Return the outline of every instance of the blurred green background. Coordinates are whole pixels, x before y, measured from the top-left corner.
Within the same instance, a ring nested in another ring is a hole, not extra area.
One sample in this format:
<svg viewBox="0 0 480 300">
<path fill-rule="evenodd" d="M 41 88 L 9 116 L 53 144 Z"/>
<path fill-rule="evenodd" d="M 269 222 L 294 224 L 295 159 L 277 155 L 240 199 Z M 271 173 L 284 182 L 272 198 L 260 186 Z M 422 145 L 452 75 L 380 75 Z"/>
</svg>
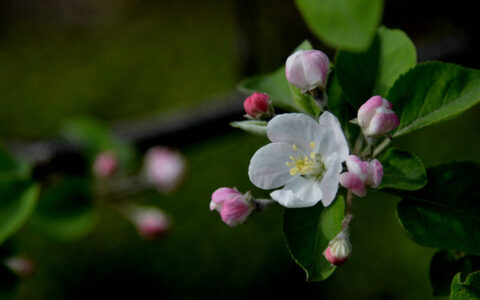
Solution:
<svg viewBox="0 0 480 300">
<path fill-rule="evenodd" d="M 38 139 L 57 136 L 60 122 L 71 116 L 88 114 L 110 122 L 134 120 L 181 108 L 208 103 L 210 97 L 229 93 L 243 76 L 272 70 L 281 65 L 290 51 L 305 38 L 312 39 L 317 47 L 324 48 L 307 30 L 291 1 L 197 1 L 81 0 L 15 1 L 0 1 L 0 137 L 2 141 Z M 231 228 L 222 223 L 217 213 L 207 210 L 211 193 L 220 186 L 235 186 L 241 190 L 252 190 L 256 196 L 267 195 L 251 186 L 246 173 L 250 156 L 267 141 L 233 130 L 229 133 L 181 148 L 189 163 L 189 174 L 178 193 L 166 197 L 149 191 L 136 196 L 135 202 L 157 205 L 167 211 L 174 219 L 174 229 L 165 239 L 151 242 L 140 239 L 131 225 L 112 209 L 101 208 L 101 220 L 90 235 L 76 242 L 64 243 L 48 240 L 25 227 L 18 235 L 21 249 L 38 263 L 36 275 L 22 283 L 16 299 L 88 299 L 121 297 L 134 299 L 189 298 L 238 299 L 248 297 L 302 296 L 311 295 L 326 299 L 430 299 L 432 292 L 428 279 L 428 265 L 435 250 L 416 245 L 406 237 L 395 217 L 396 198 L 379 192 L 371 192 L 371 197 L 356 200 L 352 228 L 353 253 L 350 261 L 323 283 L 306 283 L 303 271 L 290 259 L 282 234 L 282 208 L 276 207 L 251 217 L 246 225 Z M 479 106 L 456 119 L 399 139 L 394 144 L 418 155 L 427 166 L 454 160 L 480 160 Z M 423 12 L 412 12 L 415 20 L 401 22 L 403 10 L 395 12 L 391 8 L 407 6 L 411 2 L 387 1 L 384 23 L 407 30 L 417 45 L 428 42 L 429 28 L 442 22 L 443 32 L 468 34 L 468 25 L 451 12 L 449 20 L 436 10 L 430 12 L 431 19 L 416 24 Z M 466 61 L 470 52 L 461 52 L 444 58 L 473 67 L 478 66 L 479 60 Z M 325 50 L 333 59 L 333 51 Z"/>
</svg>

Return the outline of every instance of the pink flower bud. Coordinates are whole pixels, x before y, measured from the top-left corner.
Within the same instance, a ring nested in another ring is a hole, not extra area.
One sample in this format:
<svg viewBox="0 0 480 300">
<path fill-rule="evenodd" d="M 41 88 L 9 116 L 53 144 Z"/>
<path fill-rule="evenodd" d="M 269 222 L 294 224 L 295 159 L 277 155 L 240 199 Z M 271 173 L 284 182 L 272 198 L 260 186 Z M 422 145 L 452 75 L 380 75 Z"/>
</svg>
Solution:
<svg viewBox="0 0 480 300">
<path fill-rule="evenodd" d="M 164 192 L 170 192 L 178 186 L 184 177 L 186 172 L 186 162 L 182 155 L 177 151 L 164 147 L 159 146 L 149 149 L 145 155 L 144 166 L 145 164 L 145 171 L 147 179 L 150 183 L 156 186 L 159 191 Z"/>
<path fill-rule="evenodd" d="M 369 137 L 372 136 L 376 136 L 387 133 L 394 129 L 398 127 L 399 123 L 398 117 L 392 109 L 392 104 L 388 101 L 380 96 L 373 96 L 365 103 L 361 106 L 358 112 L 358 122 L 363 131 L 364 135 Z"/>
<path fill-rule="evenodd" d="M 352 247 L 350 243 L 348 235 L 342 230 L 333 240 L 330 241 L 328 246 L 324 253 L 325 258 L 333 265 L 338 266 L 342 265 L 349 257 L 351 253 L 351 249 Z"/>
<path fill-rule="evenodd" d="M 129 214 L 129 217 L 132 222 L 141 236 L 147 239 L 153 239 L 161 237 L 165 235 L 169 231 L 171 227 L 169 218 L 165 214 L 162 210 L 154 207 L 143 207 L 135 206 Z"/>
<path fill-rule="evenodd" d="M 116 157 L 112 152 L 108 151 L 104 151 L 97 155 L 93 165 L 93 172 L 97 177 L 102 178 L 106 178 L 111 176 L 118 171 L 118 162 Z"/>
<path fill-rule="evenodd" d="M 245 111 L 249 116 L 255 119 L 269 118 L 272 114 L 272 108 L 269 101 L 270 97 L 265 94 L 256 92 L 251 95 L 245 99 L 244 103 L 243 103 Z"/>
<path fill-rule="evenodd" d="M 316 50 L 301 50 L 294 53 L 287 58 L 285 71 L 287 80 L 293 85 L 299 88 L 303 93 L 314 89 L 318 87 L 325 88 L 326 81 L 329 68 L 329 59 L 322 51 Z"/>
<path fill-rule="evenodd" d="M 212 199 L 210 203 L 210 210 L 217 210 L 221 217 L 223 222 L 230 226 L 235 226 L 244 223 L 248 217 L 252 212 L 254 208 L 251 197 L 250 193 L 248 192 L 244 195 L 235 189 L 223 187 L 216 190 L 212 195 Z"/>
<path fill-rule="evenodd" d="M 364 197 L 366 194 L 366 190 L 365 185 L 374 188 L 379 186 L 382 180 L 383 176 L 383 168 L 381 163 L 376 159 L 369 162 L 363 161 L 358 157 L 354 155 L 350 155 L 346 161 L 348 172 L 342 173 L 340 176 L 340 184 L 346 188 L 351 190 L 354 194 L 360 197 Z"/>
<path fill-rule="evenodd" d="M 35 264 L 30 258 L 22 256 L 15 256 L 13 257 L 7 258 L 4 262 L 5 266 L 9 268 L 13 273 L 17 274 L 20 278 L 24 278 L 24 279 L 28 278 L 34 273 L 35 269 Z"/>
</svg>

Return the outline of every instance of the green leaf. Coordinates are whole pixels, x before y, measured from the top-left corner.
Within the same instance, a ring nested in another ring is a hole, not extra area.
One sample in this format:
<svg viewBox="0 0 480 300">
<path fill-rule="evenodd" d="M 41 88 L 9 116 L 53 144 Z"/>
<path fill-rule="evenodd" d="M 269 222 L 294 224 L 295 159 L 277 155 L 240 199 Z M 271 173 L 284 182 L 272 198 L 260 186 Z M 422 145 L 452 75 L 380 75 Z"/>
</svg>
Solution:
<svg viewBox="0 0 480 300">
<path fill-rule="evenodd" d="M 335 270 L 323 256 L 323 251 L 327 248 L 329 241 L 335 237 L 341 230 L 344 214 L 345 204 L 342 196 L 338 196 L 334 203 L 325 209 L 320 201 L 316 206 L 307 208 L 286 209 L 284 217 L 284 231 L 287 243 L 291 256 L 298 265 L 303 268 L 306 273 L 307 281 L 320 281 L 329 277 Z"/>
<path fill-rule="evenodd" d="M 383 7 L 383 0 L 378 0 L 296 0 L 296 4 L 310 29 L 323 41 L 331 47 L 356 51 L 363 51 L 369 46 L 375 34 L 376 29 L 381 19 Z"/>
<path fill-rule="evenodd" d="M 27 220 L 33 211 L 36 204 L 39 190 L 38 186 L 30 181 L 24 179 L 8 177 L 9 178 L 0 178 L 0 244 L 2 244 L 6 239 L 17 231 Z"/>
<path fill-rule="evenodd" d="M 480 299 L 480 271 L 469 274 L 466 280 L 462 281 L 461 274 L 459 273 L 455 276 L 452 282 L 451 289 L 450 300 L 467 300 Z"/>
<path fill-rule="evenodd" d="M 15 160 L 3 147 L 0 147 L 0 176 L 4 177 L 11 176 L 21 177 L 27 179 L 30 175 L 31 171 L 31 167 L 27 164 L 23 162 Z"/>
<path fill-rule="evenodd" d="M 389 101 L 393 103 L 395 111 L 400 119 L 400 124 L 394 133 L 394 136 L 400 136 L 422 128 L 454 117 L 458 115 L 476 104 L 480 101 L 480 71 L 463 67 L 457 65 L 438 62 L 421 63 L 398 79 L 390 90 L 388 96 Z"/>
<path fill-rule="evenodd" d="M 416 64 L 416 53 L 415 46 L 404 32 L 400 30 L 381 27 L 378 31 L 376 36 L 373 42 L 365 53 L 353 53 L 345 51 L 339 51 L 336 58 L 336 69 L 339 83 L 348 101 L 357 109 L 371 97 L 375 95 L 379 95 L 386 97 L 388 91 L 400 75 L 406 72 Z"/>
<path fill-rule="evenodd" d="M 136 155 L 134 149 L 129 145 L 118 140 L 110 131 L 106 126 L 97 120 L 85 117 L 79 117 L 68 120 L 64 122 L 62 131 L 64 136 L 73 143 L 78 145 L 85 150 L 90 162 L 93 162 L 95 158 L 100 152 L 107 151 L 111 151 L 116 155 L 123 166 L 128 169 L 132 167 Z"/>
<path fill-rule="evenodd" d="M 306 113 L 313 116 L 318 116 L 320 109 L 314 100 L 309 96 L 301 93 L 299 89 L 289 83 L 286 78 L 284 65 L 274 72 L 269 74 L 256 76 L 244 79 L 239 85 L 239 89 L 247 93 L 257 92 L 261 92 L 269 95 L 274 106 L 289 111 L 298 111 Z M 309 50 L 313 48 L 311 44 L 307 39 L 296 48 L 294 52 L 300 50 Z"/>
<path fill-rule="evenodd" d="M 230 126 L 241 129 L 245 131 L 259 136 L 263 136 L 266 137 L 267 133 L 267 123 L 266 121 L 254 120 L 245 120 L 243 121 L 235 121 L 230 123 Z"/>
<path fill-rule="evenodd" d="M 449 295 L 452 280 L 457 273 L 468 274 L 475 270 L 480 270 L 480 258 L 475 256 L 469 255 L 465 256 L 455 254 L 450 251 L 441 250 L 437 252 L 433 257 L 430 266 L 429 274 L 434 296 L 445 296 Z"/>
<path fill-rule="evenodd" d="M 384 176 L 381 184 L 378 188 L 391 188 L 401 190 L 407 190 L 411 191 L 421 189 L 427 182 L 427 176 L 423 164 L 418 157 L 406 151 L 394 148 L 389 148 L 379 159 L 383 166 Z"/>
<path fill-rule="evenodd" d="M 397 208 L 397 215 L 400 222 L 410 237 L 416 242 L 423 245 L 443 249 L 454 250 L 476 255 L 480 255 L 480 200 L 480 185 L 480 165 L 472 162 L 453 162 L 427 169 L 428 184 L 418 191 L 402 192 L 403 198 Z"/>
<path fill-rule="evenodd" d="M 90 180 L 82 178 L 66 178 L 50 187 L 41 195 L 38 207 L 31 219 L 30 227 L 40 233 L 57 240 L 64 241 L 72 241 L 81 238 L 90 232 L 96 222 L 97 218 L 94 210 Z"/>
</svg>

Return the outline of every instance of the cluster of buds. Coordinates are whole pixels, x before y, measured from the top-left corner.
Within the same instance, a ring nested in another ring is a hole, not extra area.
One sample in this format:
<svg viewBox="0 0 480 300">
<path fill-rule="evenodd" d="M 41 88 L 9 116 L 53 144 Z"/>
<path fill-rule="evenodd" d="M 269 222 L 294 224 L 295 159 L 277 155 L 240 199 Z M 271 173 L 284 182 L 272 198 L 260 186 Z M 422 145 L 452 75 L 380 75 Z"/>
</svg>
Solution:
<svg viewBox="0 0 480 300">
<path fill-rule="evenodd" d="M 146 239 L 152 239 L 159 238 L 163 236 L 170 231 L 171 227 L 171 223 L 168 217 L 162 210 L 155 207 L 131 206 L 126 214 L 128 218 L 132 223 L 135 227 L 140 236 Z"/>
<path fill-rule="evenodd" d="M 210 211 L 216 210 L 220 215 L 223 222 L 230 226 L 235 226 L 246 222 L 248 217 L 256 207 L 250 192 L 243 194 L 233 188 L 222 187 L 216 190 L 212 195 L 210 205 Z"/>
<path fill-rule="evenodd" d="M 172 191 L 180 184 L 184 177 L 186 172 L 186 162 L 183 156 L 178 151 L 160 146 L 149 149 L 145 155 L 144 165 L 147 181 L 156 187 L 159 191 L 167 193 Z"/>
<path fill-rule="evenodd" d="M 267 94 L 256 92 L 246 98 L 243 104 L 246 113 L 246 117 L 250 119 L 267 120 L 273 116 L 274 110 L 270 98 Z"/>
<path fill-rule="evenodd" d="M 393 105 L 388 101 L 380 96 L 373 96 L 360 107 L 358 111 L 357 120 L 360 127 L 361 127 L 364 134 L 367 138 L 373 138 L 388 133 L 399 126 L 399 118 L 392 109 Z"/>
<path fill-rule="evenodd" d="M 99 178 L 106 178 L 110 177 L 115 174 L 118 170 L 118 161 L 116 156 L 113 152 L 109 151 L 105 151 L 98 154 L 94 161 L 92 169 L 95 176 Z"/>
<path fill-rule="evenodd" d="M 346 188 L 351 190 L 354 194 L 360 197 L 364 197 L 366 194 L 366 186 L 370 187 L 375 188 L 379 186 L 382 180 L 383 176 L 383 167 L 381 163 L 376 159 L 369 161 L 362 161 L 359 157 L 354 155 L 350 155 L 346 161 L 348 172 L 342 173 L 340 176 L 340 184 Z"/>
<path fill-rule="evenodd" d="M 330 63 L 328 57 L 321 50 L 301 50 L 294 53 L 287 58 L 285 70 L 287 80 L 293 85 L 300 89 L 302 93 L 304 93 L 318 88 L 322 90 L 325 88 Z"/>
<path fill-rule="evenodd" d="M 343 264 L 347 260 L 351 254 L 352 248 L 349 238 L 347 230 L 342 230 L 335 238 L 330 241 L 326 249 L 323 253 L 326 259 L 330 262 L 332 266 L 339 266 Z"/>
</svg>

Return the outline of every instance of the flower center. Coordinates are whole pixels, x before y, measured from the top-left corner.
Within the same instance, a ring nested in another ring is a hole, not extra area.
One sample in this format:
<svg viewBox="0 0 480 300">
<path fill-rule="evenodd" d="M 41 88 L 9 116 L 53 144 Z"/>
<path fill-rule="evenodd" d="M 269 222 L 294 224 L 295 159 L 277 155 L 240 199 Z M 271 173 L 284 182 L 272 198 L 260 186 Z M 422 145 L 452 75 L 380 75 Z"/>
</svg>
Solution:
<svg viewBox="0 0 480 300">
<path fill-rule="evenodd" d="M 290 156 L 290 161 L 285 163 L 290 168 L 290 175 L 293 176 L 299 175 L 304 176 L 310 176 L 314 177 L 319 180 L 322 178 L 326 168 L 321 158 L 320 154 L 313 151 L 313 150 L 315 147 L 315 142 L 312 141 L 310 144 L 310 149 L 311 147 L 312 151 L 308 156 L 295 145 L 293 145 L 293 150 L 299 152 L 298 157 Z"/>
</svg>

